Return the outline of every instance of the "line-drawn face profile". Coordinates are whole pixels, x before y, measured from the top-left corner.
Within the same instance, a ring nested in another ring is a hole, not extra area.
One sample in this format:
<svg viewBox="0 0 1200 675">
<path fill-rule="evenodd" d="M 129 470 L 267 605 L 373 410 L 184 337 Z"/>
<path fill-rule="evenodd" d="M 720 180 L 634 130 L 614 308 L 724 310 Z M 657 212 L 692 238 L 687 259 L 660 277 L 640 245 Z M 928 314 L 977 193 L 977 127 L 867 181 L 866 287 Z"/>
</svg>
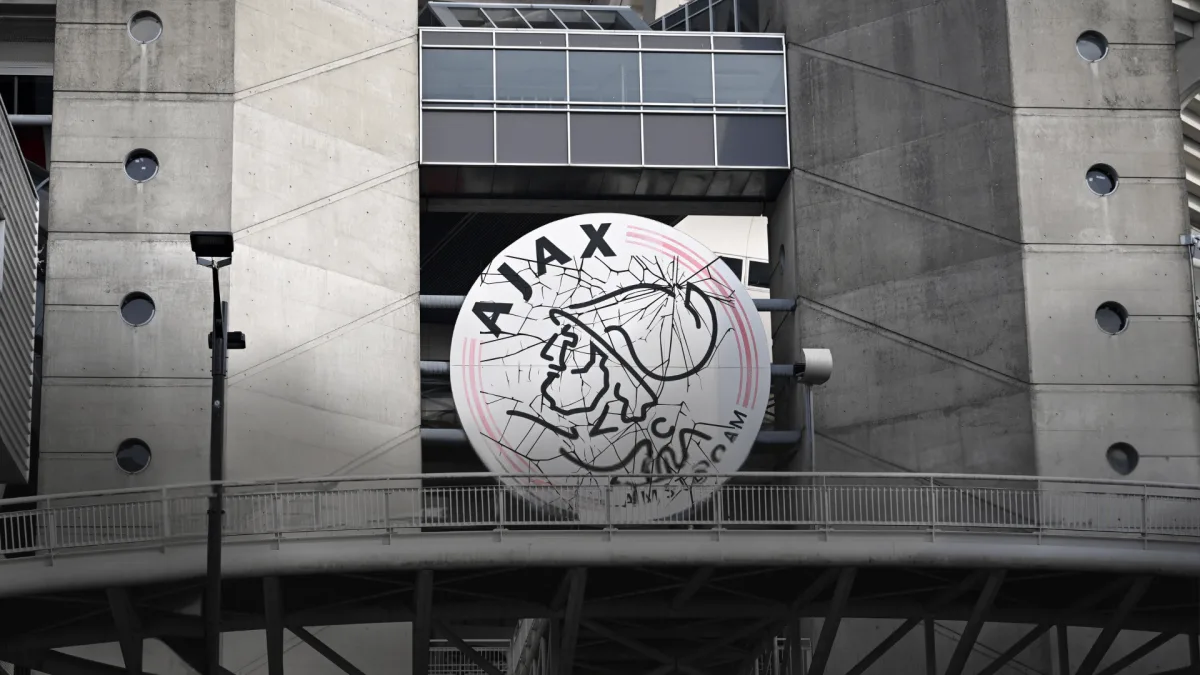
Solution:
<svg viewBox="0 0 1200 675">
<path fill-rule="evenodd" d="M 686 510 L 709 495 L 718 480 L 704 475 L 735 472 L 746 458 L 767 406 L 769 365 L 766 335 L 748 294 L 724 264 L 701 244 L 658 222 L 621 214 L 594 214 L 568 218 L 539 228 L 510 245 L 485 269 L 469 294 L 455 327 L 451 348 L 452 384 L 456 406 L 471 443 L 491 471 L 520 476 L 505 481 L 527 496 L 587 520 L 614 509 L 634 508 L 663 517 Z"/>
</svg>

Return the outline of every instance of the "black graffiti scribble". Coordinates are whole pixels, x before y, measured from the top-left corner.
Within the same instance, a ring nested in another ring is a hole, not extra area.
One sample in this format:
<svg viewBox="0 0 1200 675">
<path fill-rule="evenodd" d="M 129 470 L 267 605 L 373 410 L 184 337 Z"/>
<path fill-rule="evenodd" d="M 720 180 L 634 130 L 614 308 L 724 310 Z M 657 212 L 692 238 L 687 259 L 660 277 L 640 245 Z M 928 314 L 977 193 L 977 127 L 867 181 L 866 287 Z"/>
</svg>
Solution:
<svg viewBox="0 0 1200 675">
<path fill-rule="evenodd" d="M 482 393 L 486 404 L 509 419 L 528 422 L 515 428 L 507 422 L 491 440 L 528 462 L 530 472 L 544 472 L 540 465 L 555 458 L 566 460 L 580 472 L 580 485 L 607 482 L 645 485 L 648 480 L 620 474 L 652 474 L 703 473 L 715 469 L 725 448 L 723 439 L 700 428 L 726 427 L 728 411 L 705 413 L 699 419 L 688 405 L 689 393 L 705 385 L 696 377 L 712 364 L 724 339 L 732 339 L 729 327 L 719 328 L 718 309 L 733 302 L 733 290 L 707 267 L 693 271 L 668 258 L 631 256 L 623 267 L 601 257 L 570 261 L 507 257 L 482 273 L 480 283 L 514 286 L 527 302 L 489 324 L 482 362 L 518 363 L 502 382 L 488 385 Z M 505 390 L 504 384 L 537 383 L 537 395 L 523 399 Z M 570 503 L 572 487 L 556 484 L 544 487 Z M 699 479 L 681 479 L 671 494 L 689 490 Z M 548 336 L 534 324 L 550 321 L 556 329 Z M 511 277 L 519 274 L 522 284 L 514 284 Z M 538 355 L 533 365 L 524 354 Z"/>
</svg>

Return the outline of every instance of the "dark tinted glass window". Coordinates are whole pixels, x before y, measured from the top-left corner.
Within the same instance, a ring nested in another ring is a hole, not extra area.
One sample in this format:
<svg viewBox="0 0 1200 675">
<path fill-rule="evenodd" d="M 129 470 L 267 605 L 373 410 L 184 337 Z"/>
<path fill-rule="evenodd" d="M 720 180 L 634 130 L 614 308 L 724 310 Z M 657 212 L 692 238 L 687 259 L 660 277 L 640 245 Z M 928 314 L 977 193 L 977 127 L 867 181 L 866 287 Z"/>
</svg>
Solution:
<svg viewBox="0 0 1200 675">
<path fill-rule="evenodd" d="M 449 111 L 441 112 L 425 111 L 422 117 L 422 161 L 448 163 L 493 163 L 493 114 L 489 112 L 467 112 Z"/>
<path fill-rule="evenodd" d="M 519 10 L 525 19 L 534 29 L 560 29 L 564 27 L 555 16 L 547 9 L 534 9 L 524 8 Z"/>
<path fill-rule="evenodd" d="M 712 10 L 713 32 L 735 32 L 737 27 L 734 22 L 733 0 L 720 0 L 712 4 Z"/>
<path fill-rule="evenodd" d="M 688 17 L 689 27 L 689 31 L 698 32 L 711 32 L 711 23 L 710 14 L 707 8 L 695 13 Z"/>
<path fill-rule="evenodd" d="M 496 55 L 496 88 L 498 100 L 539 102 L 552 101 L 566 101 L 566 51 L 518 50 L 497 50 Z"/>
<path fill-rule="evenodd" d="M 492 85 L 492 52 L 488 50 L 442 49 L 426 49 L 422 51 L 423 66 L 422 97 L 427 100 L 440 99 L 463 100 L 489 100 L 493 98 Z"/>
<path fill-rule="evenodd" d="M 599 30 L 599 28 L 585 12 L 581 10 L 569 9 L 553 9 L 554 12 L 562 22 L 566 25 L 568 29 L 577 30 Z"/>
<path fill-rule="evenodd" d="M 638 114 L 586 114 L 572 113 L 570 129 L 571 141 L 571 164 L 626 165 L 641 165 L 641 123 Z"/>
<path fill-rule="evenodd" d="M 731 104 L 764 104 L 783 105 L 785 101 L 783 71 L 784 55 L 734 54 L 714 54 L 714 69 L 716 88 L 716 102 Z"/>
<path fill-rule="evenodd" d="M 639 78 L 638 57 L 637 53 L 613 52 L 584 52 L 570 53 L 570 66 L 571 100 L 582 102 L 639 102 Z"/>
<path fill-rule="evenodd" d="M 766 288 L 770 287 L 771 267 L 768 263 L 756 261 L 750 261 L 747 280 L 747 285 L 755 287 Z"/>
<path fill-rule="evenodd" d="M 514 113 L 498 113 L 496 120 L 496 155 L 498 164 L 567 164 L 567 113 L 531 113 L 518 112 Z"/>
<path fill-rule="evenodd" d="M 712 73 L 711 54 L 673 53 L 657 53 L 647 52 L 642 55 L 644 80 L 643 94 L 645 102 L 662 103 L 712 103 Z"/>
<path fill-rule="evenodd" d="M 714 166 L 714 149 L 711 139 L 713 119 L 708 115 L 681 115 L 648 114 L 644 115 L 645 156 L 646 165 L 659 166 Z"/>
<path fill-rule="evenodd" d="M 0 75 L 0 97 L 3 101 L 5 110 L 12 114 L 16 114 L 15 101 L 16 77 L 11 75 Z"/>
<path fill-rule="evenodd" d="M 717 120 L 718 165 L 733 167 L 785 167 L 789 164 L 787 154 L 786 119 L 781 115 L 720 115 Z"/>
<path fill-rule="evenodd" d="M 743 259 L 723 256 L 719 259 L 727 265 L 739 281 L 742 279 L 743 263 Z"/>
</svg>

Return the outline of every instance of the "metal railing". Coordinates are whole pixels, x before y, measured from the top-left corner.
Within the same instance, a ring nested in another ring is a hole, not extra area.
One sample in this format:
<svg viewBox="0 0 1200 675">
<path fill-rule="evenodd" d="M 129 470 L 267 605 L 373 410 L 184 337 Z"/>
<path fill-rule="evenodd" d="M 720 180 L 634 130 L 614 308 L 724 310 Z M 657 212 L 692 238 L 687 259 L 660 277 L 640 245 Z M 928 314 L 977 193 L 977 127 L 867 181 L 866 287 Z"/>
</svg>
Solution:
<svg viewBox="0 0 1200 675">
<path fill-rule="evenodd" d="M 405 537 L 421 531 L 461 530 L 770 529 L 794 527 L 824 530 L 921 530 L 930 532 L 981 530 L 1042 536 L 1047 533 L 1132 538 L 1200 539 L 1200 485 L 1036 477 L 935 474 L 746 473 L 729 476 L 702 475 L 641 478 L 654 484 L 589 484 L 570 489 L 530 484 L 530 476 L 510 477 L 523 482 L 519 487 L 504 487 L 496 474 L 450 474 L 289 479 L 249 482 L 227 481 L 224 533 L 227 538 L 380 533 Z M 0 554 L 57 554 L 104 547 L 159 546 L 204 540 L 209 483 L 68 494 L 0 500 Z M 646 497 L 674 492 L 687 508 L 664 517 L 659 506 Z M 569 503 L 592 504 L 587 513 L 570 511 Z"/>
<path fill-rule="evenodd" d="M 488 675 L 485 671 L 465 656 L 459 649 L 440 640 L 432 640 L 430 649 L 428 675 Z M 480 641 L 468 641 L 468 643 L 480 656 L 502 673 L 507 672 L 509 645 L 508 640 L 494 640 Z"/>
</svg>

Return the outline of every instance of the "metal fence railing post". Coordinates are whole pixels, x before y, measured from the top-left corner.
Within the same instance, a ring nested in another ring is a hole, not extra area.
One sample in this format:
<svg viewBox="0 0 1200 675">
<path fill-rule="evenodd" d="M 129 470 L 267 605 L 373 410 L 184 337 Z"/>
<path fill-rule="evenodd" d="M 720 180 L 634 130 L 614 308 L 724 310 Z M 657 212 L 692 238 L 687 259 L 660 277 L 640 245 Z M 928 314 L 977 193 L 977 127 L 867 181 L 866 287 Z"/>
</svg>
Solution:
<svg viewBox="0 0 1200 675">
<path fill-rule="evenodd" d="M 391 523 L 391 484 L 390 480 L 386 480 L 384 486 L 384 504 L 383 523 L 386 535 L 386 544 L 391 544 L 393 535 Z"/>
<path fill-rule="evenodd" d="M 610 482 L 605 484 L 605 530 L 609 532 L 613 531 L 615 528 L 613 524 L 612 511 L 612 483 Z"/>
<path fill-rule="evenodd" d="M 724 505 L 724 499 L 723 497 L 725 490 L 722 486 L 717 486 L 714 502 L 714 520 L 715 530 L 719 537 L 723 527 L 724 519 L 723 515 Z"/>
<path fill-rule="evenodd" d="M 1141 536 L 1144 549 L 1148 547 L 1148 486 L 1143 484 L 1142 488 L 1141 503 Z"/>
<path fill-rule="evenodd" d="M 497 485 L 496 490 L 495 505 L 497 517 L 496 522 L 497 523 L 496 532 L 502 532 L 505 528 L 505 495 L 502 485 Z"/>
<path fill-rule="evenodd" d="M 52 564 L 57 540 L 57 530 L 55 514 L 53 510 L 51 500 L 47 499 L 45 502 L 44 509 L 46 533 L 46 545 L 49 558 Z"/>
<path fill-rule="evenodd" d="M 823 507 L 823 530 L 827 539 L 827 537 L 832 528 L 831 495 L 827 476 L 822 475 L 821 480 L 821 487 Z"/>
<path fill-rule="evenodd" d="M 929 479 L 929 496 L 930 512 L 930 539 L 932 543 L 936 538 L 936 533 L 938 522 L 938 505 L 936 485 L 934 480 L 931 476 Z"/>
<path fill-rule="evenodd" d="M 161 539 L 161 549 L 165 552 L 171 533 L 168 488 L 162 487 L 160 495 L 161 529 L 160 535 Z"/>
</svg>

